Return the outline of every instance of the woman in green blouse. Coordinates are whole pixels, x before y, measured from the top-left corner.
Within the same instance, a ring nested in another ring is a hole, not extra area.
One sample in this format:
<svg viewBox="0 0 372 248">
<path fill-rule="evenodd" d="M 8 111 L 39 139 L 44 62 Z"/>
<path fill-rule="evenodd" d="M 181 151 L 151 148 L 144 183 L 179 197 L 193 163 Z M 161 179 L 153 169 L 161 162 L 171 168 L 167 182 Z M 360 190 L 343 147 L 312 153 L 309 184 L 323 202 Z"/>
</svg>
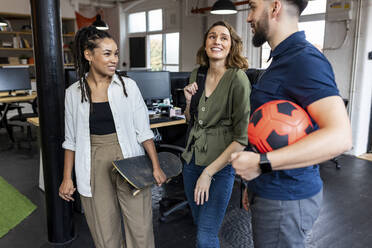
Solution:
<svg viewBox="0 0 372 248">
<path fill-rule="evenodd" d="M 249 100 L 250 92 L 250 83 L 244 71 L 248 66 L 247 60 L 242 56 L 242 41 L 233 28 L 227 23 L 222 20 L 213 24 L 208 30 L 204 37 L 204 42 L 197 54 L 197 64 L 208 67 L 204 90 L 197 107 L 197 115 L 190 116 L 190 105 L 192 96 L 199 90 L 196 81 L 197 68 L 192 72 L 189 85 L 184 88 L 187 105 L 185 112 L 187 119 L 193 121 L 186 148 L 183 157 L 186 161 L 183 172 L 185 192 L 192 211 L 194 221 L 197 226 L 197 247 L 201 248 L 208 247 L 219 247 L 218 232 L 224 216 L 231 194 L 234 181 L 235 172 L 229 163 L 230 155 L 235 152 L 242 151 L 248 142 L 247 130 L 250 108 Z"/>
</svg>

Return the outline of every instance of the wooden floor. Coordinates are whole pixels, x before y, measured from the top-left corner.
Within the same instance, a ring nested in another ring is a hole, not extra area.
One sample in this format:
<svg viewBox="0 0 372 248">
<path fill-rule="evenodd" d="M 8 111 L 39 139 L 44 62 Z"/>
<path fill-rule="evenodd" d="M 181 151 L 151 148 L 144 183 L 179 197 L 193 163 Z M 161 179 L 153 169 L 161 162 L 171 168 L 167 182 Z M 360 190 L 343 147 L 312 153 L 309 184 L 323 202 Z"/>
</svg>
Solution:
<svg viewBox="0 0 372 248">
<path fill-rule="evenodd" d="M 364 154 L 363 154 L 359 156 L 358 157 L 358 158 L 363 159 L 370 161 L 372 161 L 372 153 L 366 153 Z"/>
<path fill-rule="evenodd" d="M 372 247 L 372 162 L 350 156 L 343 156 L 338 160 L 342 169 L 337 170 L 333 162 L 327 162 L 321 165 L 321 175 L 324 181 L 324 201 L 321 214 L 313 229 L 313 238 L 317 243 L 318 248 L 359 248 Z M 55 247 L 47 242 L 47 237 L 44 194 L 38 188 L 39 154 L 36 142 L 33 142 L 32 151 L 15 149 L 3 151 L 9 144 L 5 133 L 0 129 L 0 175 L 38 206 L 32 214 L 0 240 L 0 247 L 4 248 Z M 153 190 L 154 230 L 158 248 L 194 248 L 195 234 L 195 228 L 192 223 L 191 217 L 187 214 L 183 217 L 167 223 L 158 222 L 159 201 L 165 189 L 159 188 Z M 249 222 L 250 218 L 249 213 L 239 209 L 239 188 L 236 184 L 220 233 L 221 248 L 253 247 Z M 94 247 L 83 214 L 75 213 L 74 218 L 76 225 L 77 239 L 68 245 L 57 247 Z M 169 186 L 166 190 L 173 190 L 173 186 Z"/>
</svg>

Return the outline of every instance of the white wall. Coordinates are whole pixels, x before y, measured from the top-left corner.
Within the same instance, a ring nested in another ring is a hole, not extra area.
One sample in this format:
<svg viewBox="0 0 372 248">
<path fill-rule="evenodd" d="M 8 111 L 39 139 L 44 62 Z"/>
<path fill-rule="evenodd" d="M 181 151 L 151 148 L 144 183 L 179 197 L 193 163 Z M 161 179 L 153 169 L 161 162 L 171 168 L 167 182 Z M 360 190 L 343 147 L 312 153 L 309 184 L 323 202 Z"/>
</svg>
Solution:
<svg viewBox="0 0 372 248">
<path fill-rule="evenodd" d="M 355 47 L 354 51 L 356 55 L 355 62 L 354 60 L 355 66 L 354 79 L 350 89 L 352 105 L 351 106 L 351 116 L 353 131 L 353 136 L 354 140 L 352 153 L 358 155 L 365 153 L 368 143 L 368 135 L 371 116 L 372 90 L 372 60 L 368 60 L 368 52 L 372 52 L 372 0 L 361 0 L 362 4 L 360 10 L 360 26 L 359 30 L 356 30 L 356 37 L 358 41 Z"/>
<path fill-rule="evenodd" d="M 4 12 L 22 14 L 26 14 L 31 15 L 30 0 L 1 0 L 1 5 L 0 12 Z M 70 2 L 70 0 L 60 0 L 61 11 L 61 15 L 62 17 L 71 18 L 75 18 L 73 5 Z"/>
<path fill-rule="evenodd" d="M 180 44 L 180 48 L 181 62 L 180 60 L 181 67 L 180 71 L 192 71 L 196 66 L 196 54 L 198 50 L 202 45 L 205 26 L 206 18 L 201 15 L 191 13 L 191 6 L 186 3 L 187 1 L 183 1 L 182 8 L 180 12 L 182 15 L 181 25 Z M 190 3 L 193 1 L 188 1 Z"/>
<path fill-rule="evenodd" d="M 325 39 L 325 54 L 332 64 L 335 74 L 337 84 L 343 97 L 350 99 L 349 106 L 349 113 L 352 125 L 353 139 L 353 149 L 349 152 L 354 155 L 359 155 L 366 152 L 368 140 L 369 124 L 371 116 L 372 88 L 372 76 L 371 72 L 372 68 L 371 60 L 366 59 L 368 52 L 372 50 L 372 0 L 354 0 L 352 3 L 352 19 L 347 26 L 344 21 L 334 22 L 326 22 Z M 358 9 L 360 1 L 362 4 L 360 9 L 360 13 L 358 16 Z M 357 25 L 357 21 L 360 16 L 359 29 Z M 342 42 L 346 34 L 346 39 L 344 43 Z M 347 27 L 350 29 L 346 32 Z"/>
</svg>

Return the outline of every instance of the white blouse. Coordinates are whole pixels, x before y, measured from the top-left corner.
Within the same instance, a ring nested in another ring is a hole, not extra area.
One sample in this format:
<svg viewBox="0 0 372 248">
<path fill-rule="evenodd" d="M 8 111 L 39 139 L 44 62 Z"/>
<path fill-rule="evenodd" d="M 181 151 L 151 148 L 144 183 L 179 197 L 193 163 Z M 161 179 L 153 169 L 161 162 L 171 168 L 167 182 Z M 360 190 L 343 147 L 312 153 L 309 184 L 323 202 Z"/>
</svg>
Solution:
<svg viewBox="0 0 372 248">
<path fill-rule="evenodd" d="M 128 98 L 124 95 L 122 85 L 117 75 L 115 73 L 108 88 L 108 100 L 113 116 L 118 139 L 124 158 L 137 156 L 145 154 L 141 143 L 154 137 L 153 133 L 150 128 L 148 113 L 147 109 L 136 83 L 132 79 L 123 77 Z M 79 82 L 75 82 L 66 90 L 65 101 L 65 140 L 62 145 L 64 149 L 75 151 L 75 170 L 77 181 L 77 188 L 79 193 L 84 196 L 88 197 L 92 196 L 90 184 L 91 152 L 90 136 L 89 119 L 90 105 L 87 101 L 81 102 L 81 94 Z"/>
</svg>

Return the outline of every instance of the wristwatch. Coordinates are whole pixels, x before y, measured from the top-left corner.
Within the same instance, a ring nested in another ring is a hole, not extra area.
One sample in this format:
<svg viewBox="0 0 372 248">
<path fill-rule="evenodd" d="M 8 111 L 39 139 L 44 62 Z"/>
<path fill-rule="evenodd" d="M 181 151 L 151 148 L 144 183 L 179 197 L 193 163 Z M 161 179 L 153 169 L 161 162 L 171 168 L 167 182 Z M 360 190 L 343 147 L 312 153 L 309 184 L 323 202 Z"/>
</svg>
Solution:
<svg viewBox="0 0 372 248">
<path fill-rule="evenodd" d="M 272 172 L 272 168 L 271 163 L 268 159 L 266 153 L 261 153 L 260 155 L 260 159 L 259 166 L 261 170 L 262 174 L 264 174 Z"/>
</svg>

